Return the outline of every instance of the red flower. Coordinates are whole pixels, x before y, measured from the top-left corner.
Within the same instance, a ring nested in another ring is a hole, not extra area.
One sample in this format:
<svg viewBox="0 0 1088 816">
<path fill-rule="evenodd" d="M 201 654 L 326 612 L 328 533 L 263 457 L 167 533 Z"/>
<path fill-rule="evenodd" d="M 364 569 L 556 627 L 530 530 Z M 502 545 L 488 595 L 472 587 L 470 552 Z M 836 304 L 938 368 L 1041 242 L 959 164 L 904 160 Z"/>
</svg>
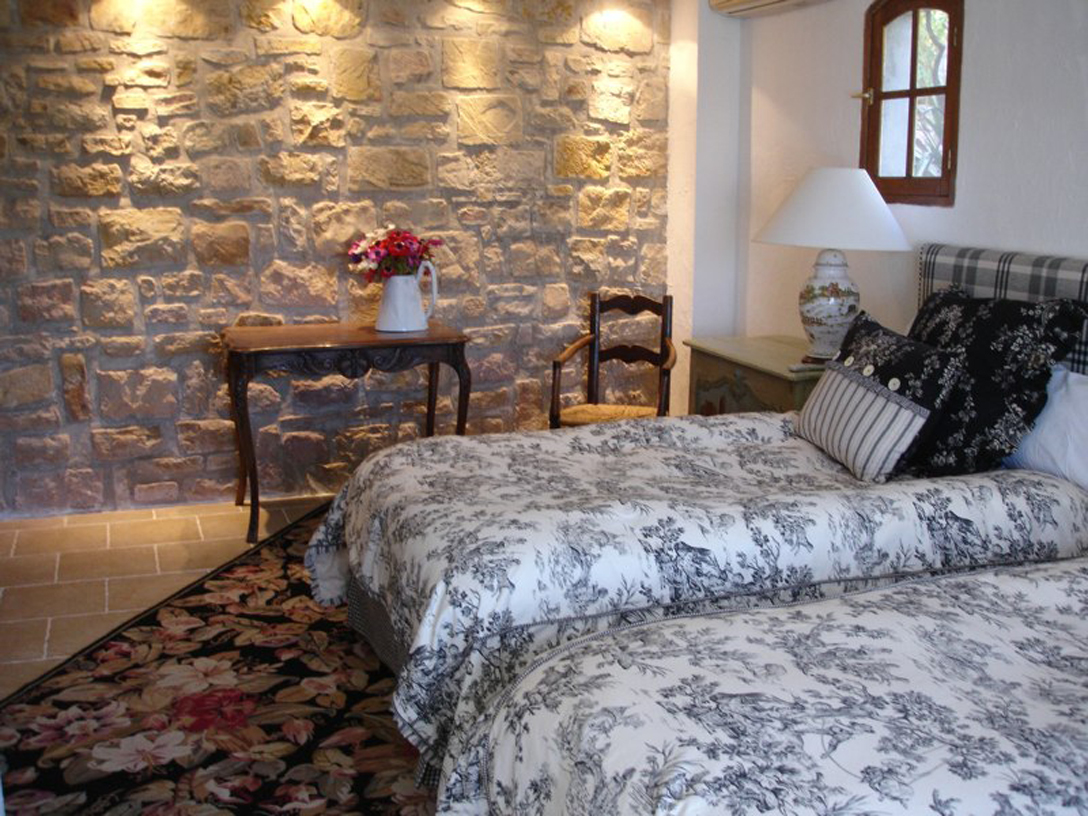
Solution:
<svg viewBox="0 0 1088 816">
<path fill-rule="evenodd" d="M 197 732 L 215 728 L 221 730 L 229 730 L 245 727 L 248 717 L 256 709 L 256 701 L 237 689 L 217 689 L 206 693 L 194 694 L 179 698 L 174 705 L 173 714 L 178 726 L 184 731 Z"/>
</svg>

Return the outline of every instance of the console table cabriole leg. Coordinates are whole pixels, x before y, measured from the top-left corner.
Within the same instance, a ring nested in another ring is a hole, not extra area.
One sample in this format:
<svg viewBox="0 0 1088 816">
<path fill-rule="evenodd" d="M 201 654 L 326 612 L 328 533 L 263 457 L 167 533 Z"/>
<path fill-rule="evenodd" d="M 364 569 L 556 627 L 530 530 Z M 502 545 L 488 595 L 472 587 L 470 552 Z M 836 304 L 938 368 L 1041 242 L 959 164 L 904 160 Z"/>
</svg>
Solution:
<svg viewBox="0 0 1088 816">
<path fill-rule="evenodd" d="M 467 418 L 471 386 L 471 373 L 465 355 L 464 345 L 460 345 L 453 356 L 453 367 L 457 374 L 459 380 L 456 431 L 456 435 L 465 435 Z"/>
<path fill-rule="evenodd" d="M 248 386 L 251 374 L 250 366 L 242 355 L 232 355 L 229 367 L 229 387 L 239 446 L 240 462 L 240 474 L 238 495 L 244 497 L 245 484 L 248 479 L 250 492 L 250 515 L 246 539 L 250 543 L 256 543 L 258 539 L 259 505 L 259 490 L 255 451 L 248 408 Z"/>
<path fill-rule="evenodd" d="M 236 382 L 240 375 L 237 368 L 240 364 L 235 354 L 228 354 L 225 367 L 227 378 L 231 420 L 234 426 L 235 443 L 238 454 L 238 465 L 236 483 L 235 504 L 239 506 L 244 505 L 247 482 L 247 469 L 243 453 L 241 430 L 236 394 Z"/>
<path fill-rule="evenodd" d="M 434 435 L 435 429 L 435 419 L 438 389 L 439 379 L 439 362 L 431 362 L 427 364 L 428 368 L 428 385 L 425 436 L 430 437 Z"/>
</svg>

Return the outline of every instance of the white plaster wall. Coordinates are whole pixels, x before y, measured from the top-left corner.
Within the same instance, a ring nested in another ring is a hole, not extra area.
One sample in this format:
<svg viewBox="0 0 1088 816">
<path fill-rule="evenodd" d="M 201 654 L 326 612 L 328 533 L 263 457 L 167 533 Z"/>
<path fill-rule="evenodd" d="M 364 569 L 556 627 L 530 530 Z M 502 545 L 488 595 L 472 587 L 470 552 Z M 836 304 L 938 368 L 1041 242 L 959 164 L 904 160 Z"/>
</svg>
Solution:
<svg viewBox="0 0 1088 816">
<path fill-rule="evenodd" d="M 913 245 L 934 241 L 1088 257 L 1088 3 L 1083 0 L 966 0 L 963 76 L 956 204 L 951 208 L 897 205 L 893 209 Z M 750 21 L 750 98 L 751 121 L 748 189 L 744 191 L 748 235 L 754 234 L 809 168 L 816 166 L 857 166 L 860 134 L 860 102 L 849 97 L 861 87 L 863 19 L 870 0 L 833 0 L 822 4 Z M 747 334 L 783 333 L 801 335 L 794 294 L 808 274 L 814 251 L 750 244 L 740 284 L 746 296 L 742 323 Z M 862 305 L 890 327 L 905 329 L 916 308 L 914 257 L 907 254 L 851 252 L 849 256 L 853 276 L 861 288 Z"/>
<path fill-rule="evenodd" d="M 746 162 L 741 148 L 746 122 L 741 115 L 744 83 L 742 37 L 743 23 L 713 12 L 705 0 L 672 0 L 669 95 L 668 240 L 668 289 L 674 297 L 674 340 L 679 355 L 672 379 L 671 413 L 687 413 L 690 354 L 683 341 L 695 335 L 734 333 L 743 302 L 738 294 L 738 253 L 741 241 L 740 177 Z"/>
</svg>

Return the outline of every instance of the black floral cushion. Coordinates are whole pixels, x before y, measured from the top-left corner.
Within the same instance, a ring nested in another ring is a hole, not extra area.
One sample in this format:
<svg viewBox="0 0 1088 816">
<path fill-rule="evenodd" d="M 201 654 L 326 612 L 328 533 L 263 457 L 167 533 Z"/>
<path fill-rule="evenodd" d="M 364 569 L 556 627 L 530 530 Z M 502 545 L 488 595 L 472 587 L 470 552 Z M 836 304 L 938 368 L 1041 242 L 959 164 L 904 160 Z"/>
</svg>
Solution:
<svg viewBox="0 0 1088 816">
<path fill-rule="evenodd" d="M 972 298 L 956 287 L 934 292 L 923 304 L 909 331 L 910 338 L 943 349 L 962 352 L 964 359 L 963 375 L 954 384 L 945 408 L 936 421 L 931 434 L 920 443 L 907 462 L 908 471 L 917 475 L 947 475 L 996 469 L 1029 430 L 1046 401 L 1046 388 L 1053 365 L 1067 355 L 1083 326 L 1086 312 L 1076 301 L 1065 299 L 1034 302 Z"/>
<path fill-rule="evenodd" d="M 851 470 L 860 480 L 882 482 L 899 470 L 915 445 L 927 432 L 960 372 L 960 355 L 915 342 L 882 326 L 862 311 L 852 324 L 835 359 L 827 363 L 827 369 L 797 418 L 797 432 Z"/>
</svg>

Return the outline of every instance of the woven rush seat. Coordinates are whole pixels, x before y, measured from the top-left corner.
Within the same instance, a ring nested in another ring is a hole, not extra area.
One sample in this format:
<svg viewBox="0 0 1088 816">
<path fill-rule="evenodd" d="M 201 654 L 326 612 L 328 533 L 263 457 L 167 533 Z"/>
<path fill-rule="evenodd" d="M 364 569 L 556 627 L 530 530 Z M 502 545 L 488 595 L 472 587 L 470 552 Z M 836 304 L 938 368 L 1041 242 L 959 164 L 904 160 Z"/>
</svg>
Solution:
<svg viewBox="0 0 1088 816">
<path fill-rule="evenodd" d="M 566 427 L 589 425 L 595 423 L 657 416 L 657 406 L 614 405 L 608 404 L 580 404 L 561 410 L 559 420 L 561 426 Z"/>
</svg>

